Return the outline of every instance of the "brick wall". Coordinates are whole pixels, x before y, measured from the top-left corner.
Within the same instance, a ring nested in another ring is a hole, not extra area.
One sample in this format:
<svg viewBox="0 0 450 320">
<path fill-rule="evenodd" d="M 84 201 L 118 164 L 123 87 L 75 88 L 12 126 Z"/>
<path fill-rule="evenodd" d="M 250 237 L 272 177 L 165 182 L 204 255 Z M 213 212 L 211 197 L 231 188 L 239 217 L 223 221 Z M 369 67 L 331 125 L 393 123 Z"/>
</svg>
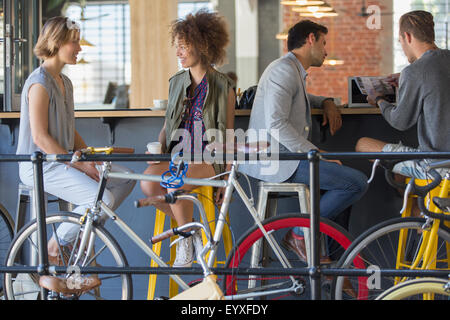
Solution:
<svg viewBox="0 0 450 320">
<path fill-rule="evenodd" d="M 343 103 L 348 103 L 348 76 L 360 75 L 373 76 L 392 73 L 393 69 L 393 58 L 392 15 L 382 15 L 381 29 L 370 30 L 367 26 L 367 17 L 357 16 L 361 12 L 362 0 L 335 0 L 329 2 L 340 15 L 336 17 L 316 19 L 303 17 L 298 13 L 292 11 L 290 6 L 283 6 L 283 30 L 303 19 L 310 19 L 329 28 L 327 50 L 329 56 L 335 56 L 345 61 L 345 65 L 335 66 L 324 66 L 320 68 L 312 67 L 308 70 L 307 87 L 309 93 L 336 97 L 341 98 Z M 374 4 L 379 5 L 383 12 L 392 12 L 392 0 L 383 0 L 381 1 L 366 1 L 368 5 Z M 287 52 L 286 44 L 283 51 Z"/>
</svg>

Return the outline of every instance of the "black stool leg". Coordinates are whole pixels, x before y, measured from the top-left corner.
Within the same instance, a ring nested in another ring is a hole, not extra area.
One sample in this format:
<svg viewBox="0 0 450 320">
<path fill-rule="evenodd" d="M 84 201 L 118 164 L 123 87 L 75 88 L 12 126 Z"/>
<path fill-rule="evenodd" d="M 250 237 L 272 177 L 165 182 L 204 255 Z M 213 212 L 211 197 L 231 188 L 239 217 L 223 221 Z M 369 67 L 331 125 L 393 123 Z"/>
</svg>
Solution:
<svg viewBox="0 0 450 320">
<path fill-rule="evenodd" d="M 30 196 L 25 194 L 19 194 L 17 202 L 16 216 L 15 219 L 15 234 L 17 234 L 20 229 L 24 226 L 25 222 L 27 207 L 27 206 L 30 202 Z"/>
</svg>

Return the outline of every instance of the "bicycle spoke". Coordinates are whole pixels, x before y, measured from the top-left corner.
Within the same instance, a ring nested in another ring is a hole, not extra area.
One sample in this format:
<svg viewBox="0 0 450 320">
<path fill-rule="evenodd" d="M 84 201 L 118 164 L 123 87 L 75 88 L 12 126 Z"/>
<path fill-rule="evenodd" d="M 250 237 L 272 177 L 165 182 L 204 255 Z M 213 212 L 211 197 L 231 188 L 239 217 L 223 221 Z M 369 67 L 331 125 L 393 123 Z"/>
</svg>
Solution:
<svg viewBox="0 0 450 320">
<path fill-rule="evenodd" d="M 100 277 L 98 278 L 102 281 L 105 280 L 116 279 L 121 277 L 121 275 L 114 275 L 110 276 Z"/>
<path fill-rule="evenodd" d="M 112 267 L 122 267 L 128 265 L 124 256 L 120 248 L 110 234 L 100 226 L 94 225 L 91 230 L 95 244 L 92 242 L 92 255 L 88 258 L 90 264 L 100 265 L 100 263 Z M 123 299 L 128 299 L 132 297 L 131 275 L 126 274 L 107 277 L 103 279 L 106 283 L 101 282 L 98 287 L 88 293 L 84 293 L 79 296 L 79 299 L 99 299 L 97 300 L 110 299 L 116 300 Z M 37 226 L 36 222 L 32 222 L 25 227 L 17 236 L 11 247 L 10 253 L 7 259 L 8 266 L 15 265 L 23 265 L 23 263 L 17 264 L 23 251 L 24 255 L 26 265 L 31 256 L 30 253 L 34 256 L 38 252 L 35 239 L 36 235 Z M 28 293 L 35 290 L 39 291 L 39 280 L 34 281 L 23 277 L 17 277 L 13 274 L 5 273 L 5 294 L 8 299 L 13 299 L 16 297 L 20 299 L 35 299 L 42 298 Z M 60 255 L 63 257 L 68 256 L 68 251 L 65 245 L 59 245 L 60 240 L 55 233 L 62 224 L 71 224 L 76 225 L 79 229 L 79 216 L 72 213 L 61 213 L 54 215 L 47 215 L 46 220 L 48 237 L 53 237 L 51 230 L 55 234 L 60 250 Z M 83 254 L 79 250 L 77 245 L 80 233 L 78 232 L 75 241 L 70 243 L 67 247 L 73 245 L 70 254 L 70 259 L 81 258 Z M 68 299 L 62 294 L 50 296 L 53 299 Z M 103 285 L 109 288 L 104 290 L 105 296 L 100 296 L 100 292 Z M 97 245 L 100 249 L 97 253 L 95 249 Z M 19 281 L 25 281 L 21 285 Z M 30 287 L 35 285 L 37 288 Z"/>
<path fill-rule="evenodd" d="M 91 260 L 90 258 L 85 265 L 89 266 L 103 251 L 104 250 L 107 248 L 106 245 L 104 246 L 92 257 L 91 256 Z"/>
<path fill-rule="evenodd" d="M 281 215 L 266 220 L 262 223 L 270 238 L 268 242 L 258 226 L 252 228 L 238 242 L 236 247 L 228 258 L 226 266 L 237 271 L 249 268 L 271 268 L 283 270 L 291 268 L 307 268 L 308 264 L 298 257 L 303 257 L 292 250 L 284 239 L 293 227 L 308 228 L 310 220 L 309 215 Z M 234 275 L 224 277 L 224 293 L 230 298 L 247 299 L 251 298 L 260 299 L 310 299 L 310 292 L 309 283 L 301 278 L 291 275 L 278 276 L 274 275 L 260 276 L 256 275 L 242 278 Z M 347 241 L 348 237 L 343 235 L 337 230 L 321 221 L 321 227 L 328 231 L 324 234 L 337 244 L 327 242 L 327 253 L 345 252 L 340 243 Z M 261 252 L 253 251 L 252 247 L 261 248 Z M 252 265 L 252 261 L 260 261 L 259 265 Z M 348 240 L 347 246 L 352 242 Z M 286 245 L 281 246 L 282 242 Z"/>
<path fill-rule="evenodd" d="M 75 244 L 72 249 L 70 253 L 70 255 L 67 263 L 70 265 L 74 262 L 73 261 L 75 254 L 76 249 L 77 251 L 77 247 Z M 79 242 L 81 227 L 77 234 L 75 241 L 72 243 L 78 244 Z"/>
<path fill-rule="evenodd" d="M 28 239 L 27 237 L 27 241 L 30 242 L 30 243 L 35 250 L 35 252 L 38 252 L 38 247 L 33 241 L 30 236 Z"/>
<path fill-rule="evenodd" d="M 66 266 L 66 263 L 64 258 L 62 246 L 61 246 L 58 235 L 57 236 L 56 228 L 54 224 L 52 224 L 52 227 L 53 235 L 55 238 L 56 242 L 58 246 L 58 250 L 60 257 L 61 260 L 63 264 L 63 266 Z"/>
<path fill-rule="evenodd" d="M 423 260 L 422 246 L 426 245 L 422 228 L 424 224 L 424 219 L 416 218 L 395 218 L 375 226 L 368 230 L 355 240 L 351 251 L 346 252 L 345 259 L 339 263 L 339 268 L 352 268 L 355 257 L 361 257 L 366 265 L 375 265 L 381 269 L 410 269 L 415 265 L 419 269 L 433 269 L 440 266 L 438 264 L 439 255 L 446 255 L 446 243 L 450 238 L 450 233 L 443 229 L 439 229 L 436 248 L 437 255 L 433 253 L 430 259 L 430 264 L 426 266 L 420 266 L 419 262 Z M 356 288 L 363 290 L 359 298 L 366 298 L 371 299 L 377 296 L 383 291 L 402 281 L 408 280 L 408 277 L 396 276 L 382 276 L 379 283 L 381 287 L 374 289 L 364 285 L 363 283 L 353 282 L 357 284 Z M 342 299 L 347 297 L 344 293 L 343 289 L 344 283 L 344 277 L 338 277 L 335 293 L 338 299 Z M 402 256 L 396 257 L 400 251 Z"/>
<path fill-rule="evenodd" d="M 40 289 L 36 290 L 23 292 L 21 292 L 13 295 L 16 297 L 20 296 L 24 296 L 30 294 L 40 293 Z"/>
</svg>

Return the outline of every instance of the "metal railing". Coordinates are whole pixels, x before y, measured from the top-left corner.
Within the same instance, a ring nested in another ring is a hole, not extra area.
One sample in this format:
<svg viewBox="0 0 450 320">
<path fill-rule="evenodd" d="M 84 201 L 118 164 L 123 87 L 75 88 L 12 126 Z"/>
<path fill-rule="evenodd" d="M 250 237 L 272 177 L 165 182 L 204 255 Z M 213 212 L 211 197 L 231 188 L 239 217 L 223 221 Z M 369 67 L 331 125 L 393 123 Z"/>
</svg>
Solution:
<svg viewBox="0 0 450 320">
<path fill-rule="evenodd" d="M 311 236 L 311 266 L 304 268 L 281 269 L 269 268 L 253 268 L 241 269 L 211 268 L 213 272 L 219 275 L 233 274 L 238 275 L 302 275 L 311 277 L 311 300 L 321 300 L 321 275 L 338 276 L 369 276 L 375 272 L 372 270 L 358 269 L 320 268 L 319 258 L 320 242 L 320 233 L 319 229 L 320 215 L 319 161 L 323 159 L 335 160 L 362 159 L 369 160 L 378 159 L 393 160 L 450 159 L 450 152 L 416 152 L 394 153 L 357 153 L 353 152 L 341 153 L 321 153 L 315 150 L 306 153 L 283 153 L 276 156 L 279 161 L 298 160 L 308 160 L 310 168 Z M 44 196 L 43 163 L 47 161 L 71 162 L 71 155 L 45 155 L 38 152 L 32 155 L 0 155 L 0 162 L 32 162 L 34 173 L 34 193 L 38 231 L 38 267 L 12 267 L 0 266 L 0 273 L 37 273 L 41 275 L 66 273 L 67 267 L 50 267 L 48 262 L 47 239 L 45 219 L 46 215 Z M 105 274 L 178 274 L 203 275 L 203 270 L 197 268 L 107 267 L 82 267 L 80 273 Z M 102 161 L 125 162 L 154 161 L 170 161 L 172 156 L 168 155 L 85 155 L 81 161 Z M 376 271 L 383 275 L 391 276 L 428 277 L 447 277 L 450 270 L 410 270 L 382 269 Z M 245 155 L 244 160 L 255 160 L 255 155 Z M 243 160 L 242 155 L 234 154 L 234 160 Z M 257 160 L 267 160 L 267 156 L 261 157 L 257 155 Z M 269 155 L 272 160 L 274 155 Z M 230 159 L 224 155 L 224 159 Z M 218 160 L 218 155 L 214 158 Z"/>
</svg>

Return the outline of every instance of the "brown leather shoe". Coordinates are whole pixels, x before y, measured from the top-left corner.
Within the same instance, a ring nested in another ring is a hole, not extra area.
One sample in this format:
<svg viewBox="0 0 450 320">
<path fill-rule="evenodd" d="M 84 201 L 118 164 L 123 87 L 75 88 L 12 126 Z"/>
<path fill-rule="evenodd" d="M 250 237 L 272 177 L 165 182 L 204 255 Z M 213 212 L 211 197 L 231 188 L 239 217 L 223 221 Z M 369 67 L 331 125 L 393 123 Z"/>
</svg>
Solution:
<svg viewBox="0 0 450 320">
<path fill-rule="evenodd" d="M 71 251 L 73 250 L 73 246 L 71 245 L 60 245 L 57 251 L 57 255 L 52 255 L 52 253 L 50 249 L 49 251 L 48 260 L 50 265 L 63 266 L 67 266 L 69 259 L 71 255 Z"/>
<path fill-rule="evenodd" d="M 351 297 L 355 299 L 357 298 L 357 294 L 353 287 L 351 282 L 350 281 L 348 277 L 345 277 L 343 285 L 343 289 L 344 293 L 345 293 Z"/>
<path fill-rule="evenodd" d="M 306 263 L 307 261 L 307 257 L 306 250 L 305 241 L 303 236 L 296 235 L 293 231 L 294 230 L 290 230 L 290 231 L 286 233 L 285 237 L 283 238 L 282 243 L 286 248 L 293 252 L 298 256 L 300 260 Z M 329 257 L 325 255 L 321 255 L 320 258 L 320 264 L 328 264 L 332 263 L 332 261 Z"/>
<path fill-rule="evenodd" d="M 352 284 L 349 278 L 345 276 L 342 289 L 343 292 L 352 298 L 355 299 L 357 298 L 357 293 L 354 289 Z M 328 281 L 332 281 L 334 277 L 332 276 L 324 276 L 324 279 Z M 357 283 L 356 284 L 357 286 Z"/>
<path fill-rule="evenodd" d="M 53 291 L 67 295 L 75 294 L 79 295 L 83 293 L 91 290 L 101 285 L 101 281 L 98 277 L 94 276 L 80 276 L 77 278 L 72 278 L 66 279 L 53 276 L 41 276 L 39 280 L 39 285 L 49 290 Z"/>
</svg>

